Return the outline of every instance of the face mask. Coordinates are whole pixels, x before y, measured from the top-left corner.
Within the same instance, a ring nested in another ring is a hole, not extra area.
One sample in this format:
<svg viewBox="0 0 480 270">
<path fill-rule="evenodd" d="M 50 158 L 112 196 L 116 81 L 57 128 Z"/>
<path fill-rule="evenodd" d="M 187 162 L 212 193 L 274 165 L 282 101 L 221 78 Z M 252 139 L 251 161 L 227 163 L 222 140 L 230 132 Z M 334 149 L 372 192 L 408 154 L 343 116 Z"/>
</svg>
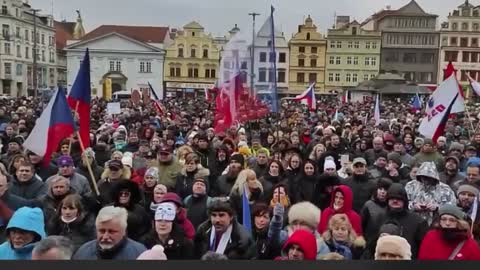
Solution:
<svg viewBox="0 0 480 270">
<path fill-rule="evenodd" d="M 122 141 L 120 142 L 115 142 L 115 148 L 116 150 L 120 150 L 124 148 L 126 145 L 126 143 Z"/>
</svg>

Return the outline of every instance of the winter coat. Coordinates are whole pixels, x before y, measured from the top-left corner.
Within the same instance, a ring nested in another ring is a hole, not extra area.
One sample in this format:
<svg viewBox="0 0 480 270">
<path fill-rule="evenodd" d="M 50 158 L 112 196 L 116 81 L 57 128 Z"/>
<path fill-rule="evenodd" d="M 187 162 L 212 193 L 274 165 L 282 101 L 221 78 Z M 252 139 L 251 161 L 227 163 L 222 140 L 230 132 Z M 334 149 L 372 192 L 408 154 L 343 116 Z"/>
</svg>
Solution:
<svg viewBox="0 0 480 270">
<path fill-rule="evenodd" d="M 323 211 L 325 209 L 330 206 L 331 196 L 331 191 L 333 191 L 334 186 L 340 185 L 340 178 L 337 176 L 331 176 L 326 174 L 322 174 L 319 178 L 314 192 L 315 196 L 314 197 L 314 204 Z"/>
<path fill-rule="evenodd" d="M 214 167 L 216 156 L 216 151 L 209 149 L 197 149 L 195 152 L 198 156 L 200 160 L 200 164 L 205 168 L 207 169 L 211 169 Z"/>
<path fill-rule="evenodd" d="M 377 188 L 376 183 L 373 179 L 371 179 L 367 173 L 363 175 L 354 175 L 346 179 L 341 181 L 341 184 L 344 185 L 349 186 L 352 191 L 354 195 L 353 200 L 353 211 L 360 212 L 364 205 L 371 197 L 373 193 Z"/>
<path fill-rule="evenodd" d="M 344 185 L 339 186 L 335 187 L 332 193 L 331 203 L 329 207 L 322 212 L 318 227 L 317 228 L 318 232 L 322 234 L 328 230 L 328 224 L 331 217 L 336 214 L 346 214 L 351 224 L 353 229 L 358 236 L 361 236 L 363 233 L 361 223 L 361 218 L 356 212 L 352 210 L 353 198 L 353 194 L 350 188 Z M 344 197 L 344 202 L 343 207 L 337 210 L 333 209 L 335 194 L 337 192 L 341 192 Z"/>
<path fill-rule="evenodd" d="M 11 193 L 8 189 L 0 198 L 0 200 L 4 202 L 12 211 L 15 211 L 20 208 L 25 206 L 30 207 L 40 206 L 40 203 L 35 201 L 25 199 L 21 197 Z"/>
<path fill-rule="evenodd" d="M 196 229 L 187 217 L 187 214 L 185 209 L 183 208 L 179 208 L 179 212 L 177 212 L 176 217 L 176 221 L 181 227 L 184 230 L 186 238 L 193 240 L 195 236 Z"/>
<path fill-rule="evenodd" d="M 182 166 L 177 160 L 173 159 L 170 163 L 166 164 L 164 164 L 156 162 L 153 167 L 157 167 L 159 170 L 159 178 L 158 183 L 163 184 L 167 187 L 168 190 L 173 192 L 175 189 L 176 182 L 176 178 L 178 174 L 181 170 Z"/>
<path fill-rule="evenodd" d="M 286 179 L 281 176 L 271 176 L 268 172 L 265 176 L 259 179 L 260 183 L 262 184 L 264 196 L 267 200 L 271 199 L 273 196 L 273 187 L 279 184 L 287 184 Z"/>
<path fill-rule="evenodd" d="M 445 162 L 444 161 L 444 157 L 443 159 L 442 155 L 437 152 L 430 153 L 426 153 L 420 152 L 414 156 L 414 159 L 413 164 L 416 166 L 420 167 L 422 163 L 427 162 L 434 162 L 438 171 L 441 172 L 443 171 Z"/>
<path fill-rule="evenodd" d="M 231 177 L 227 174 L 225 174 L 220 176 L 216 182 L 216 186 L 211 189 L 215 189 L 214 194 L 209 196 L 216 197 L 224 197 L 229 195 L 232 189 L 237 177 Z"/>
<path fill-rule="evenodd" d="M 368 166 L 373 166 L 374 162 L 375 163 L 379 156 L 383 156 L 381 155 L 387 156 L 388 154 L 388 152 L 383 149 L 379 150 L 369 149 L 365 151 L 365 155 Z"/>
<path fill-rule="evenodd" d="M 82 164 L 77 168 L 76 172 L 87 179 L 88 182 L 91 190 L 94 190 L 94 188 L 92 180 L 96 182 L 95 183 L 99 181 L 101 179 L 102 171 L 103 173 L 103 168 L 99 166 L 95 160 L 94 160 L 91 166 L 92 168 L 93 175 L 95 179 L 91 179 L 91 177 L 87 167 Z"/>
<path fill-rule="evenodd" d="M 44 239 L 46 235 L 44 227 L 44 218 L 41 209 L 37 208 L 22 207 L 15 212 L 9 222 L 6 229 L 8 234 L 8 229 L 16 228 L 35 233 L 38 241 Z M 14 249 L 9 241 L 7 241 L 0 245 L 0 260 L 27 260 L 31 259 L 33 249 L 36 243 L 30 243 L 19 249 Z"/>
<path fill-rule="evenodd" d="M 293 194 L 294 200 L 295 202 L 299 202 L 306 201 L 314 203 L 316 194 L 314 193 L 318 184 L 318 180 L 319 178 L 317 174 L 310 176 L 305 175 L 303 171 L 295 181 L 295 186 L 294 188 L 292 184 L 291 187 L 295 189 L 292 194 Z"/>
<path fill-rule="evenodd" d="M 78 173 L 74 173 L 70 178 L 69 176 L 70 182 L 70 186 L 74 188 L 77 192 L 77 193 L 83 197 L 91 196 L 92 194 L 92 190 L 90 186 L 89 182 L 86 177 Z M 52 181 L 53 181 L 56 176 L 53 176 L 49 178 L 44 182 L 49 186 L 51 182 Z"/>
<path fill-rule="evenodd" d="M 250 235 L 245 228 L 234 219 L 232 221 L 232 231 L 230 239 L 227 244 L 225 250 L 223 254 L 228 257 L 229 260 L 247 260 L 251 259 L 255 257 L 255 244 L 252 239 Z M 210 220 L 209 220 L 200 225 L 195 236 L 194 243 L 195 253 L 195 257 L 199 258 L 211 249 L 210 246 L 210 234 L 212 229 L 214 229 L 212 224 Z"/>
<path fill-rule="evenodd" d="M 41 162 L 35 165 L 35 174 L 39 176 L 40 177 L 42 181 L 44 181 L 50 177 L 57 174 L 58 170 L 58 169 L 54 163 L 52 162 L 51 162 L 46 166 L 43 165 L 43 162 Z"/>
<path fill-rule="evenodd" d="M 466 179 L 466 176 L 463 174 L 459 172 L 455 173 L 452 177 L 452 175 L 448 175 L 447 176 L 446 171 L 443 172 L 439 174 L 441 182 L 446 184 L 450 186 L 455 193 L 458 187 L 454 185 L 456 184 L 454 183 L 460 182 Z"/>
<path fill-rule="evenodd" d="M 38 200 L 47 193 L 47 185 L 43 182 L 34 177 L 26 182 L 22 182 L 18 181 L 15 175 L 12 180 L 9 184 L 9 191 L 13 194 L 28 200 Z"/>
<path fill-rule="evenodd" d="M 244 224 L 242 212 L 243 210 L 243 191 L 241 192 L 234 192 L 230 197 L 229 201 L 232 207 L 237 215 L 237 220 L 240 224 Z M 264 197 L 263 189 L 259 188 L 257 188 L 252 192 L 250 192 L 250 196 L 248 198 L 250 209 L 254 207 L 252 206 L 257 203 L 266 202 L 266 201 Z"/>
<path fill-rule="evenodd" d="M 72 240 L 75 250 L 77 250 L 80 246 L 89 241 L 95 239 L 96 232 L 95 231 L 95 221 L 94 216 L 87 213 L 87 215 L 80 215 L 77 219 L 70 223 L 66 223 L 61 219 L 59 214 L 50 218 L 46 224 L 47 235 L 57 235 L 64 236 Z"/>
<path fill-rule="evenodd" d="M 383 221 L 385 219 L 387 208 L 387 202 L 380 202 L 376 199 L 372 199 L 367 201 L 361 211 L 360 215 L 362 223 L 362 227 L 364 234 L 365 239 L 369 242 L 374 239 L 378 233 Z"/>
<path fill-rule="evenodd" d="M 428 232 L 423 239 L 419 251 L 418 260 L 447 260 L 454 250 L 460 243 L 462 239 L 452 242 L 448 242 L 443 239 L 441 230 L 437 229 L 433 229 Z M 453 260 L 480 260 L 480 248 L 476 242 L 473 238 L 469 236 L 465 241 L 462 247 Z"/>
<path fill-rule="evenodd" d="M 187 172 L 185 168 L 184 167 L 176 178 L 175 193 L 183 199 L 192 194 L 192 189 L 195 175 L 197 174 L 202 175 L 202 178 L 207 177 L 207 180 L 210 174 L 209 170 L 204 168 L 200 165 L 194 172 Z"/>
<path fill-rule="evenodd" d="M 258 179 L 262 177 L 268 173 L 269 168 L 268 164 L 261 165 L 257 164 L 255 164 L 252 168 L 254 171 Z"/>
<path fill-rule="evenodd" d="M 128 238 L 124 238 L 121 242 L 111 249 L 107 251 L 99 251 L 98 243 L 97 240 L 93 240 L 86 243 L 81 246 L 75 253 L 72 258 L 74 260 L 96 260 L 100 259 L 111 260 L 136 260 L 143 252 L 147 250 L 145 246 L 140 243 Z"/>
<path fill-rule="evenodd" d="M 141 242 L 149 249 L 158 244 L 162 245 L 164 248 L 164 252 L 168 260 L 192 260 L 194 257 L 194 253 L 193 242 L 185 237 L 184 231 L 180 227 L 180 226 L 174 223 L 172 229 L 172 231 L 169 236 L 165 243 L 163 243 L 159 240 L 154 228 Z"/>
<path fill-rule="evenodd" d="M 207 213 L 209 203 L 211 202 L 212 198 L 206 195 L 202 196 L 196 196 L 190 195 L 183 201 L 187 214 L 187 218 L 191 221 L 192 225 L 196 228 L 208 219 L 208 211 Z"/>
</svg>

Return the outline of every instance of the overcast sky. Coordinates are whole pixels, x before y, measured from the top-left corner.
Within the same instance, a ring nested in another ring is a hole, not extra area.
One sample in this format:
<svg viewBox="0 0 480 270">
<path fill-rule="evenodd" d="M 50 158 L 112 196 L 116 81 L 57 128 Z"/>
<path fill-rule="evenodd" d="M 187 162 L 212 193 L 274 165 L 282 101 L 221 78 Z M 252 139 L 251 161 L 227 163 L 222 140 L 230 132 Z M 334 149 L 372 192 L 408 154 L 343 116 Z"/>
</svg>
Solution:
<svg viewBox="0 0 480 270">
<path fill-rule="evenodd" d="M 252 20 L 248 13 L 253 12 L 262 13 L 257 22 L 257 31 L 269 14 L 272 3 L 276 9 L 275 18 L 278 28 L 290 37 L 309 13 L 322 33 L 333 24 L 334 14 L 341 15 L 349 15 L 360 22 L 390 4 L 393 10 L 399 8 L 411 0 L 256 0 L 104 0 L 29 0 L 32 7 L 41 8 L 43 13 L 53 14 L 57 20 L 65 19 L 69 21 L 75 20 L 76 16 L 75 10 L 81 10 L 87 32 L 103 24 L 138 25 L 167 26 L 179 28 L 194 19 L 204 26 L 206 30 L 216 36 L 223 36 L 236 24 L 244 31 L 251 31 Z M 439 23 L 445 20 L 448 13 L 465 1 L 463 0 L 416 0 L 426 12 L 439 14 Z M 480 0 L 470 0 L 473 5 L 480 5 Z"/>
</svg>

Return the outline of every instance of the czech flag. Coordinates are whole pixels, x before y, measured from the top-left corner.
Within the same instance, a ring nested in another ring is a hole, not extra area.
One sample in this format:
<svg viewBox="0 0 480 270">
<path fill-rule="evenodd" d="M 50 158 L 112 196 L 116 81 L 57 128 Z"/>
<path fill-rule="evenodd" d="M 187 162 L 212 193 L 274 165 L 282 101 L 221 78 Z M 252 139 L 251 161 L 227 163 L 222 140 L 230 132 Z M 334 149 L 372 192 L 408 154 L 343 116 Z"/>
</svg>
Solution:
<svg viewBox="0 0 480 270">
<path fill-rule="evenodd" d="M 65 95 L 64 91 L 58 88 L 55 93 L 44 110 L 41 115 L 37 120 L 35 125 L 31 133 L 23 144 L 24 147 L 38 155 L 43 157 L 44 166 L 50 164 L 51 157 L 61 141 L 73 134 L 75 130 L 74 125 L 74 120 Z"/>
<path fill-rule="evenodd" d="M 164 112 L 161 105 L 161 101 L 158 96 L 154 89 L 153 90 L 153 86 L 148 81 L 148 85 L 150 89 L 150 91 L 153 96 L 153 102 L 154 106 L 157 111 L 157 113 L 159 116 L 163 116 L 164 114 Z"/>
<path fill-rule="evenodd" d="M 68 103 L 70 107 L 77 115 L 79 119 L 79 134 L 81 138 L 79 138 L 83 144 L 84 149 L 90 147 L 90 113 L 91 91 L 90 68 L 90 64 L 89 51 L 87 47 L 84 58 L 80 66 L 80 69 L 78 73 L 68 97 Z"/>
<path fill-rule="evenodd" d="M 310 85 L 308 89 L 303 92 L 302 94 L 295 97 L 294 100 L 299 101 L 306 101 L 308 106 L 310 110 L 315 110 L 316 108 L 316 100 L 315 93 L 314 89 L 315 83 L 314 83 Z"/>
</svg>

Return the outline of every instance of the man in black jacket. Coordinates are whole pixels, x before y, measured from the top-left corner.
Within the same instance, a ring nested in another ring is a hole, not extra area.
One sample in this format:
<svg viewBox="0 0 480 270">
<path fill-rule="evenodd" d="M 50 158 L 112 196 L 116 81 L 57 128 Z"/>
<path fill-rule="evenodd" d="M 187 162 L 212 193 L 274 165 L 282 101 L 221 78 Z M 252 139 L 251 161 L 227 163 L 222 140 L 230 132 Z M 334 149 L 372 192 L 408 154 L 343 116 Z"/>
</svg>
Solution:
<svg viewBox="0 0 480 270">
<path fill-rule="evenodd" d="M 399 225 L 402 237 L 408 241 L 411 247 L 412 255 L 412 259 L 417 257 L 420 245 L 428 229 L 427 221 L 417 214 L 408 210 L 408 198 L 404 187 L 398 183 L 393 183 L 387 191 L 387 213 L 385 223 L 394 221 Z"/>
<path fill-rule="evenodd" d="M 13 179 L 9 187 L 11 193 L 21 197 L 27 200 L 34 200 L 39 199 L 44 196 L 47 192 L 47 185 L 36 177 L 34 167 L 31 163 L 24 162 L 19 166 Z"/>
<path fill-rule="evenodd" d="M 363 158 L 359 157 L 354 159 L 352 163 L 353 175 L 344 180 L 341 181 L 341 184 L 346 185 L 350 187 L 354 195 L 353 200 L 353 210 L 359 213 L 363 207 L 366 202 L 370 199 L 373 193 L 376 189 L 376 182 L 372 179 L 370 177 L 366 170 L 367 166 L 367 161 Z"/>
<path fill-rule="evenodd" d="M 200 258 L 209 251 L 214 251 L 218 253 L 226 255 L 231 260 L 247 260 L 251 259 L 255 256 L 256 252 L 255 244 L 250 235 L 243 226 L 236 221 L 234 211 L 229 202 L 217 199 L 209 206 L 209 220 L 203 223 L 198 229 L 194 240 L 195 254 L 197 258 Z"/>
</svg>

